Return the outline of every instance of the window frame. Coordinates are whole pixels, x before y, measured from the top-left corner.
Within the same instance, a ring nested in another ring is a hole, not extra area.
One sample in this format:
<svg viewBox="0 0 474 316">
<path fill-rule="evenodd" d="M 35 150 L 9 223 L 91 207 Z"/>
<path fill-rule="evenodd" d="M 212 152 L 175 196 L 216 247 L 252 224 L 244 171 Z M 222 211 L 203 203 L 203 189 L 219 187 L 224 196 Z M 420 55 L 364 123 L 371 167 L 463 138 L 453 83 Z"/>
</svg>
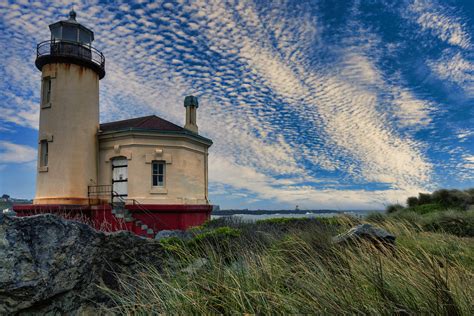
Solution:
<svg viewBox="0 0 474 316">
<path fill-rule="evenodd" d="M 52 79 L 54 79 L 50 76 L 44 76 L 42 80 L 42 84 L 41 103 L 41 107 L 43 108 L 47 108 L 51 107 L 52 86 Z"/>
<path fill-rule="evenodd" d="M 164 188 L 166 183 L 166 162 L 161 160 L 153 160 L 151 163 L 151 184 L 152 188 Z M 159 169 L 160 164 L 162 167 L 162 171 L 160 174 Z M 161 185 L 158 183 L 160 183 L 159 179 L 160 175 L 162 178 Z M 157 171 L 155 174 L 155 165 L 157 165 Z M 155 186 L 155 176 L 156 178 L 156 182 L 157 184 Z"/>
<path fill-rule="evenodd" d="M 40 167 L 43 168 L 48 167 L 49 153 L 49 145 L 47 140 L 41 140 L 40 143 Z"/>
</svg>

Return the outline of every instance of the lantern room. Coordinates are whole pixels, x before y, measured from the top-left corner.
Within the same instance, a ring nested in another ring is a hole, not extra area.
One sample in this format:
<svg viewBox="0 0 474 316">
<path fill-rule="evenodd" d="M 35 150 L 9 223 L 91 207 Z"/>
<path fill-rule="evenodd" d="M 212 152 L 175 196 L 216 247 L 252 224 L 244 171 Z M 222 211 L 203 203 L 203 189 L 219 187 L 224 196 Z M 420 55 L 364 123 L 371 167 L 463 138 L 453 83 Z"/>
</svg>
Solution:
<svg viewBox="0 0 474 316">
<path fill-rule="evenodd" d="M 91 45 L 91 43 L 94 39 L 94 35 L 93 31 L 80 24 L 76 20 L 76 14 L 74 10 L 71 10 L 69 14 L 69 19 L 67 20 L 59 21 L 49 26 L 51 33 L 51 41 L 66 41 L 80 43 L 83 45 Z"/>
<path fill-rule="evenodd" d="M 35 64 L 40 71 L 44 65 L 52 63 L 71 63 L 90 68 L 97 72 L 101 80 L 105 75 L 105 59 L 102 53 L 90 45 L 94 39 L 94 32 L 76 21 L 76 13 L 72 9 L 69 14 L 69 18 L 49 25 L 51 36 L 50 40 L 39 43 L 37 47 L 37 58 Z"/>
</svg>

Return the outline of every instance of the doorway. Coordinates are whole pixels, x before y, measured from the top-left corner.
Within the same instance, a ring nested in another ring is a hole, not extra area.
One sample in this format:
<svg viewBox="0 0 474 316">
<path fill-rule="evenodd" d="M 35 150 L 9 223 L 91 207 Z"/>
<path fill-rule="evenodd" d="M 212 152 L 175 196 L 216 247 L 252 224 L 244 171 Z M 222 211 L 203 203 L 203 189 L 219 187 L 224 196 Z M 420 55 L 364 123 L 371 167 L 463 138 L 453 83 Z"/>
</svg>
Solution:
<svg viewBox="0 0 474 316">
<path fill-rule="evenodd" d="M 119 157 L 112 160 L 112 180 L 113 198 L 113 202 L 120 202 L 127 198 L 128 194 L 128 162 L 127 158 L 123 157 Z"/>
</svg>

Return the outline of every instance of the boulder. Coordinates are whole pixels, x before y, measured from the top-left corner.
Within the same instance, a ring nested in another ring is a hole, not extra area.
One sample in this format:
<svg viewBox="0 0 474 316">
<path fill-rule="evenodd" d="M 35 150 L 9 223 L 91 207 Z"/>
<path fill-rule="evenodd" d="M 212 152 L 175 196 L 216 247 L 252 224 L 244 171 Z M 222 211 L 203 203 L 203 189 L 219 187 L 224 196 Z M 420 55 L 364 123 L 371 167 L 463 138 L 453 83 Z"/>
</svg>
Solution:
<svg viewBox="0 0 474 316">
<path fill-rule="evenodd" d="M 191 236 L 191 234 L 185 231 L 179 230 L 161 230 L 155 235 L 155 239 L 158 240 L 175 237 L 181 239 L 189 239 Z"/>
<path fill-rule="evenodd" d="M 120 290 L 119 275 L 136 275 L 143 268 L 142 264 L 152 264 L 159 268 L 163 260 L 163 250 L 159 243 L 152 239 L 141 238 L 129 232 L 105 233 L 96 231 L 88 225 L 77 222 L 65 220 L 50 214 L 27 217 L 13 217 L 0 214 L 0 314 L 61 314 L 76 315 L 85 313 L 98 314 L 98 308 L 110 306 L 113 302 L 99 287 L 107 287 L 114 290 Z"/>
<path fill-rule="evenodd" d="M 371 240 L 393 245 L 397 237 L 383 229 L 374 226 L 370 224 L 362 224 L 352 228 L 346 232 L 338 235 L 333 238 L 333 242 L 336 243 L 350 242 L 356 240 L 362 239 Z"/>
</svg>

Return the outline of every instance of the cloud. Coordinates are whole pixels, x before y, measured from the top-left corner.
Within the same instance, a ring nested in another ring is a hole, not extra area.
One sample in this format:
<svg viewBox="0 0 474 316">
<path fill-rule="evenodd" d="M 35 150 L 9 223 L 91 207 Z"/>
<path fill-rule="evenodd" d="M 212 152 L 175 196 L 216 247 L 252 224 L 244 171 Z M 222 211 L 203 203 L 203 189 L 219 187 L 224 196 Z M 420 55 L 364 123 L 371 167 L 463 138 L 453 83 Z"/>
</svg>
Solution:
<svg viewBox="0 0 474 316">
<path fill-rule="evenodd" d="M 436 60 L 429 60 L 428 64 L 432 71 L 442 80 L 446 80 L 459 86 L 470 96 L 474 96 L 474 63 L 471 62 L 463 57 L 461 52 L 453 52 L 449 50 L 445 50 L 440 58 Z"/>
<path fill-rule="evenodd" d="M 409 36 L 387 42 L 386 25 L 392 25 L 393 33 L 405 31 L 406 17 L 416 26 L 408 31 L 419 41 L 419 33 L 451 46 L 450 50 L 437 55 L 427 51 L 420 51 L 420 57 L 438 77 L 461 86 L 469 94 L 472 70 L 467 51 L 471 44 L 467 25 L 455 11 L 447 11 L 441 6 L 418 1 L 409 6 L 400 6 L 401 13 L 386 7 L 376 13 L 399 14 L 394 17 L 366 20 L 367 11 L 355 1 L 338 19 L 328 18 L 321 5 L 294 1 L 282 1 L 263 4 L 254 1 L 232 2 L 179 0 L 163 4 L 144 1 L 132 4 L 112 5 L 80 2 L 75 5 L 79 21 L 95 30 L 95 44 L 106 56 L 107 76 L 100 82 L 101 120 L 106 121 L 153 114 L 182 125 L 184 118 L 183 97 L 191 93 L 200 97 L 198 120 L 200 133 L 214 140 L 210 155 L 211 196 L 225 190 L 263 200 L 275 200 L 290 204 L 302 199 L 308 204 L 339 203 L 348 207 L 352 198 L 356 206 L 380 205 L 384 199 L 396 200 L 403 195 L 427 190 L 434 185 L 441 165 L 459 170 L 461 164 L 453 150 L 452 161 L 436 161 L 427 148 L 447 153 L 446 135 L 437 134 L 430 139 L 422 135 L 445 130 L 440 114 L 445 106 L 432 90 L 420 83 L 411 64 Z M 0 67 L 0 91 L 2 116 L 0 124 L 15 124 L 37 129 L 39 101 L 39 73 L 33 65 L 35 43 L 49 38 L 47 24 L 67 14 L 68 8 L 63 3 L 49 2 L 47 12 L 37 14 L 38 3 L 0 4 L 0 23 L 5 29 L 0 41 L 6 49 L 0 51 L 0 58 L 9 61 Z"/>
<path fill-rule="evenodd" d="M 421 27 L 423 31 L 427 31 L 438 37 L 440 39 L 454 46 L 458 46 L 465 49 L 469 49 L 471 46 L 471 39 L 469 34 L 467 31 L 467 26 L 457 18 L 452 16 L 447 8 L 436 5 L 435 2 L 431 1 L 416 1 L 409 7 L 412 12 L 416 14 L 416 21 Z"/>
<path fill-rule="evenodd" d="M 0 164 L 17 163 L 26 163 L 31 162 L 36 160 L 36 149 L 29 146 L 16 144 L 6 141 L 0 141 Z"/>
<path fill-rule="evenodd" d="M 464 167 L 468 169 L 474 169 L 474 155 L 466 155 L 464 156 L 463 157 L 465 162 Z"/>
</svg>

